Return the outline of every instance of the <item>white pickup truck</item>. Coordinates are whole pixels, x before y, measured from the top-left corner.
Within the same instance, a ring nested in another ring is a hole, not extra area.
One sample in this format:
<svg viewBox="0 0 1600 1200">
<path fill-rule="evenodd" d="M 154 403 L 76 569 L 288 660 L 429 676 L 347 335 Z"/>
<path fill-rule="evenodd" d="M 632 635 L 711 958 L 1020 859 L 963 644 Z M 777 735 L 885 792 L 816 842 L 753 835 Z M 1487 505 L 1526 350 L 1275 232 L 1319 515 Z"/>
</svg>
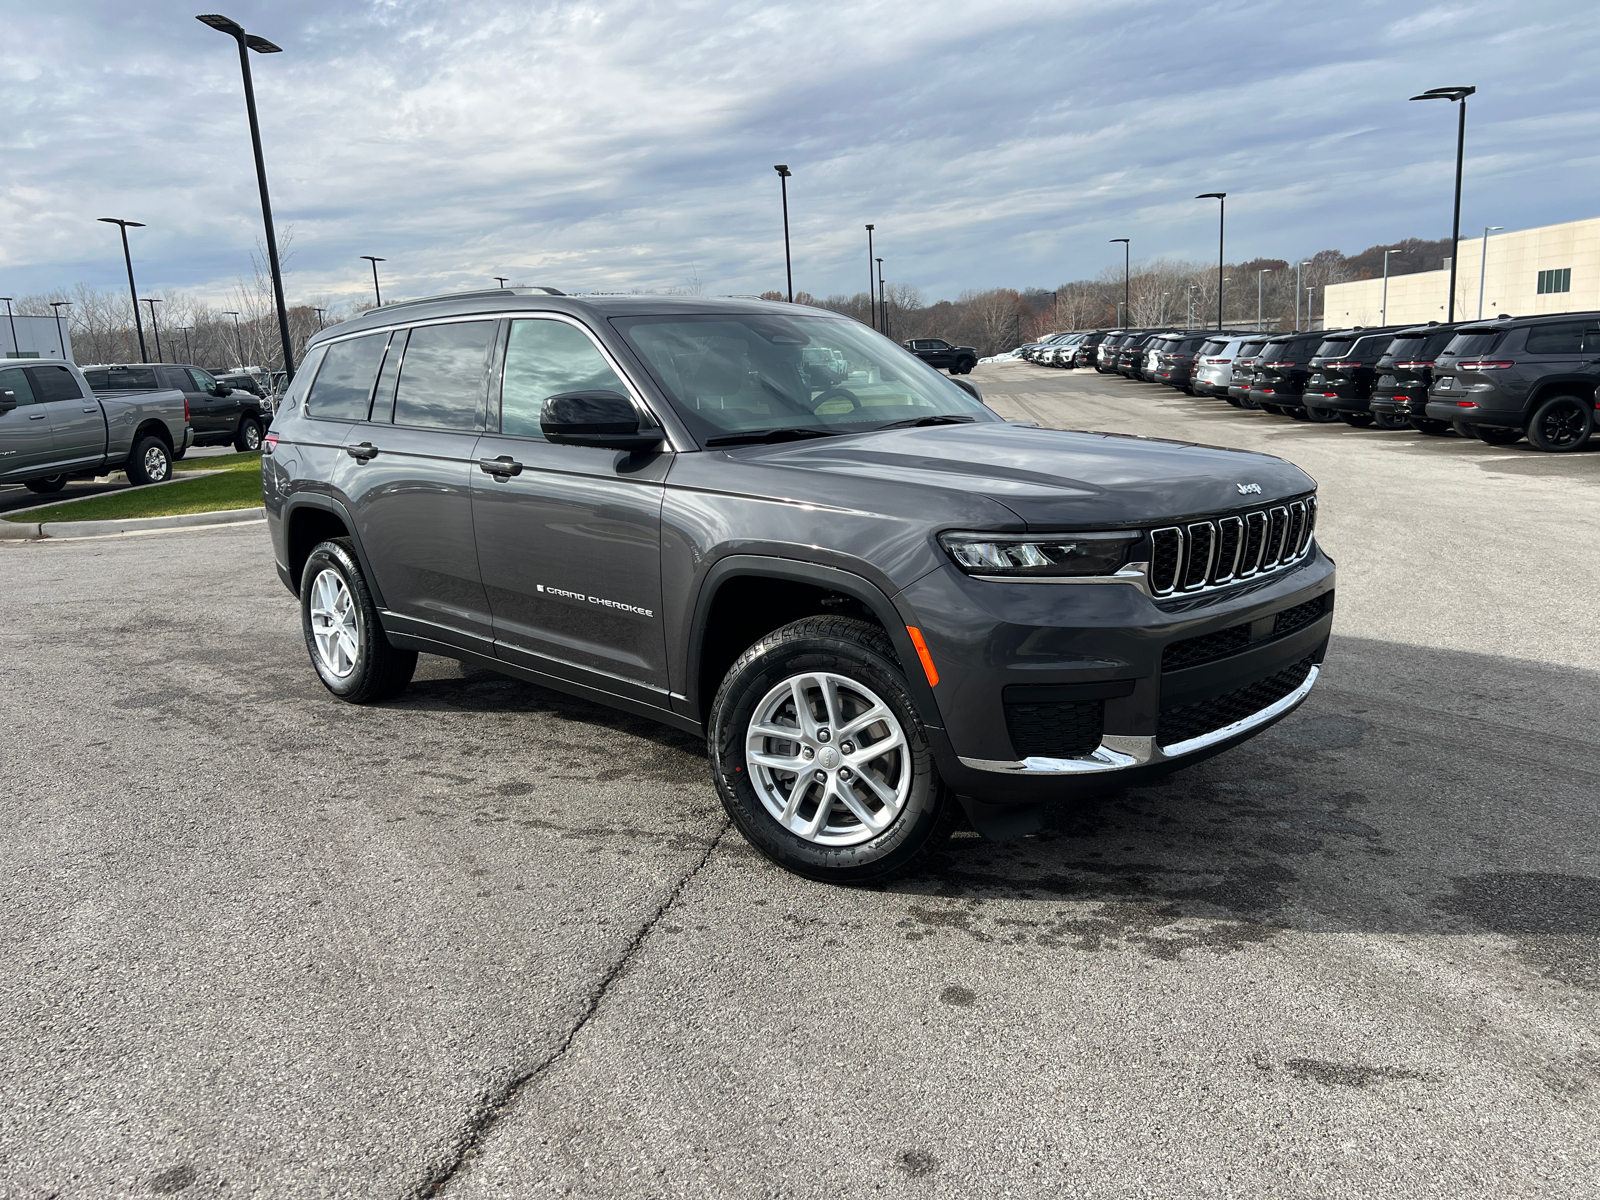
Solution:
<svg viewBox="0 0 1600 1200">
<path fill-rule="evenodd" d="M 61 490 L 70 478 L 91 478 L 124 468 L 134 485 L 162 482 L 171 476 L 173 458 L 183 453 L 193 441 L 186 399 L 181 391 L 169 390 L 132 394 L 92 392 L 77 366 L 60 359 L 40 359 L 0 364 L 0 484 L 23 484 L 36 493 L 47 494 Z"/>
</svg>

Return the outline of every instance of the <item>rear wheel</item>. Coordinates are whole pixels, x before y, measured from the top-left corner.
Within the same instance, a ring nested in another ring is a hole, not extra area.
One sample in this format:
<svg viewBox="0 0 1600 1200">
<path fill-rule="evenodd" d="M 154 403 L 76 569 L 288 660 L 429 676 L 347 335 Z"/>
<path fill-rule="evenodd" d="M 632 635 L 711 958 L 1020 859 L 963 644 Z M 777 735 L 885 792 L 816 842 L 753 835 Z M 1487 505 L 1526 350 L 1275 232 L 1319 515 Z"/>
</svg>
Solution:
<svg viewBox="0 0 1600 1200">
<path fill-rule="evenodd" d="M 131 483 L 137 486 L 164 482 L 171 477 L 172 465 L 171 450 L 163 440 L 154 435 L 147 435 L 137 441 L 126 465 L 126 472 Z"/>
<path fill-rule="evenodd" d="M 61 491 L 65 486 L 68 480 L 65 473 L 39 479 L 27 481 L 25 485 L 27 489 L 37 494 L 51 494 Z"/>
<path fill-rule="evenodd" d="M 303 632 L 313 665 L 325 687 L 335 695 L 351 703 L 370 704 L 392 697 L 408 686 L 416 666 L 417 652 L 392 647 L 381 627 L 373 600 L 349 539 L 338 538 L 322 542 L 313 549 L 302 572 L 300 588 Z"/>
<path fill-rule="evenodd" d="M 1367 412 L 1342 412 L 1337 414 L 1338 418 L 1348 425 L 1359 428 L 1364 428 L 1374 425 L 1374 414 Z"/>
<path fill-rule="evenodd" d="M 1475 430 L 1477 437 L 1482 441 L 1491 445 L 1508 445 L 1520 441 L 1525 432 L 1519 429 L 1497 428 L 1482 426 L 1477 426 Z"/>
<path fill-rule="evenodd" d="M 1372 414 L 1374 423 L 1383 430 L 1392 431 L 1405 430 L 1411 427 L 1409 419 L 1399 414 L 1391 412 L 1378 412 Z"/>
<path fill-rule="evenodd" d="M 1442 420 L 1412 417 L 1407 419 L 1408 423 L 1412 429 L 1429 436 L 1444 436 L 1451 432 L 1451 423 Z"/>
<path fill-rule="evenodd" d="M 1302 407 L 1283 407 L 1279 411 L 1295 420 L 1302 421 L 1312 421 L 1309 411 Z"/>
<path fill-rule="evenodd" d="M 1557 395 L 1541 403 L 1534 413 L 1527 430 L 1527 438 L 1532 445 L 1544 452 L 1568 452 L 1580 450 L 1589 442 L 1594 426 L 1594 405 L 1592 401 L 1573 395 Z"/>
<path fill-rule="evenodd" d="M 887 635 L 878 626 L 842 617 L 810 617 L 771 632 L 740 656 L 724 678 L 711 709 L 709 742 L 714 779 L 726 811 L 752 845 L 778 865 L 808 878 L 841 883 L 864 882 L 906 869 L 949 832 L 959 807 L 935 769 L 925 731 Z"/>
<path fill-rule="evenodd" d="M 1335 409 L 1307 406 L 1304 410 L 1307 419 L 1315 423 L 1334 423 L 1340 419 L 1340 414 Z"/>
</svg>

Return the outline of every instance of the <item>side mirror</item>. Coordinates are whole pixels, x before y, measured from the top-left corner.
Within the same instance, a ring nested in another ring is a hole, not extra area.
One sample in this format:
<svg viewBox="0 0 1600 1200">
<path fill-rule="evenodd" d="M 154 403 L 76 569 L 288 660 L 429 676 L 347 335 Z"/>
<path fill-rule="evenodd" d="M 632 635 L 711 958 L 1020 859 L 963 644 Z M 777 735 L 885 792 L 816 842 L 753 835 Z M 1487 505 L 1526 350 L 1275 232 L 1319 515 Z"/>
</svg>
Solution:
<svg viewBox="0 0 1600 1200">
<path fill-rule="evenodd" d="M 18 407 L 18 403 L 15 392 L 10 390 L 4 390 L 0 392 L 0 413 L 9 412 Z"/>
<path fill-rule="evenodd" d="M 232 394 L 233 389 L 225 385 L 218 384 L 213 389 L 213 394 L 219 398 L 228 396 Z"/>
<path fill-rule="evenodd" d="M 640 431 L 638 414 L 629 397 L 614 391 L 596 390 L 563 393 L 546 398 L 541 409 L 541 430 L 548 441 L 554 444 L 577 445 L 632 452 L 650 450 L 660 445 L 665 438 L 661 430 Z"/>
<path fill-rule="evenodd" d="M 969 394 L 981 403 L 983 402 L 983 397 L 980 391 L 976 386 L 964 379 L 957 377 L 952 377 L 951 382 Z"/>
</svg>

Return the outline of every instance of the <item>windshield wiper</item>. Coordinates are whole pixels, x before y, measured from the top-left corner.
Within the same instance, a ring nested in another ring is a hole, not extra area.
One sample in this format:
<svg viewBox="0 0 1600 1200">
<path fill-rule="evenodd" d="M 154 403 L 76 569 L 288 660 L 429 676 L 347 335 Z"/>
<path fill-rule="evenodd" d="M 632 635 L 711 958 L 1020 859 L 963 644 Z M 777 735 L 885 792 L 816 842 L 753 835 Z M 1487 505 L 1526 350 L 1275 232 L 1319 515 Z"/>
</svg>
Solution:
<svg viewBox="0 0 1600 1200">
<path fill-rule="evenodd" d="M 798 427 L 785 427 L 760 430 L 754 430 L 708 438 L 703 442 L 707 447 L 766 443 L 835 436 L 840 431 Z"/>
<path fill-rule="evenodd" d="M 969 415 L 940 414 L 894 421 L 874 427 L 874 431 L 892 429 L 966 423 L 972 423 L 977 419 Z"/>
</svg>

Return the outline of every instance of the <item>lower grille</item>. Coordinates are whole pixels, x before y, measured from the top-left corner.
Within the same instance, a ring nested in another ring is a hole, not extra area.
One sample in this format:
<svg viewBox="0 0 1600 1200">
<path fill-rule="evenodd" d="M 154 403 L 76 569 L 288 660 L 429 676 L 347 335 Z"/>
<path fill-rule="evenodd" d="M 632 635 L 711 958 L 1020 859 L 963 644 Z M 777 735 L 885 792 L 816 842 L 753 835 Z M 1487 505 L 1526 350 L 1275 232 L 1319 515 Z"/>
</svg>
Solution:
<svg viewBox="0 0 1600 1200">
<path fill-rule="evenodd" d="M 1102 742 L 1104 702 L 1099 700 L 1029 703 L 1008 703 L 1004 705 L 1008 731 L 1017 757 L 1069 758 L 1082 756 L 1096 750 Z"/>
<path fill-rule="evenodd" d="M 1171 643 L 1163 651 L 1161 670 L 1166 673 L 1222 659 L 1250 648 L 1288 636 L 1312 624 L 1333 608 L 1335 594 L 1331 591 L 1273 615 L 1271 630 L 1252 639 L 1252 622 L 1246 622 L 1220 630 Z"/>
<path fill-rule="evenodd" d="M 1281 611 L 1276 615 L 1273 631 L 1273 637 L 1285 637 L 1313 623 L 1333 608 L 1334 593 L 1330 591 L 1294 607 Z"/>
<path fill-rule="evenodd" d="M 1282 699 L 1304 683 L 1315 663 L 1313 654 L 1285 669 L 1240 689 L 1193 704 L 1163 709 L 1159 717 L 1157 739 L 1162 746 L 1170 746 L 1212 732 L 1257 713 Z"/>
</svg>

